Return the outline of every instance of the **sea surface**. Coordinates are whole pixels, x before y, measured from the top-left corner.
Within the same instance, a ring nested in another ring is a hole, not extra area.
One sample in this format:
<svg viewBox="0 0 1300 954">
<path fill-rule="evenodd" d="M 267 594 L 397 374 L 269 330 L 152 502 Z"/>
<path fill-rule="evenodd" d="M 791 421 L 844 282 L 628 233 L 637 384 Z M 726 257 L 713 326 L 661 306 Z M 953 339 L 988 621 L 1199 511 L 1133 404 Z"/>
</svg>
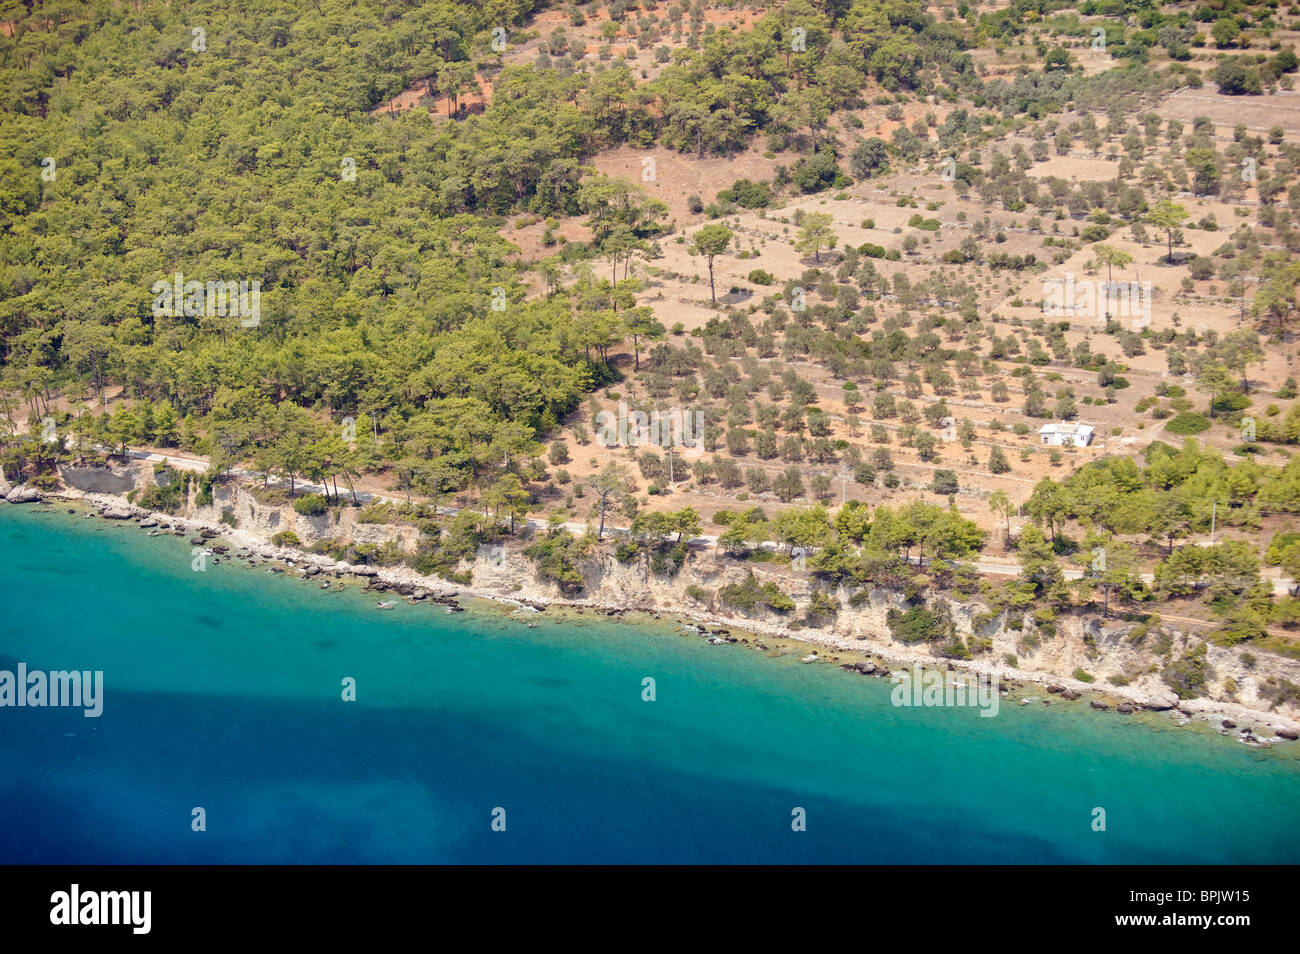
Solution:
<svg viewBox="0 0 1300 954">
<path fill-rule="evenodd" d="M 500 611 L 446 615 L 441 607 L 405 604 L 379 612 L 372 594 L 321 591 L 318 584 L 228 562 L 193 570 L 190 541 L 45 507 L 0 505 L 0 668 L 103 670 L 104 712 L 96 720 L 73 708 L 0 708 L 0 863 L 439 863 L 590 862 L 1297 863 L 1300 854 L 1300 746 L 1251 749 L 1204 727 L 1175 727 L 1168 713 L 1126 717 L 1076 704 L 1003 706 L 992 719 L 971 708 L 895 708 L 889 682 L 683 635 L 670 623 L 545 612 L 534 629 Z M 355 680 L 355 701 L 343 701 L 345 679 Z M 645 678 L 654 679 L 654 701 L 643 701 Z M 194 831 L 197 808 L 207 830 Z"/>
</svg>

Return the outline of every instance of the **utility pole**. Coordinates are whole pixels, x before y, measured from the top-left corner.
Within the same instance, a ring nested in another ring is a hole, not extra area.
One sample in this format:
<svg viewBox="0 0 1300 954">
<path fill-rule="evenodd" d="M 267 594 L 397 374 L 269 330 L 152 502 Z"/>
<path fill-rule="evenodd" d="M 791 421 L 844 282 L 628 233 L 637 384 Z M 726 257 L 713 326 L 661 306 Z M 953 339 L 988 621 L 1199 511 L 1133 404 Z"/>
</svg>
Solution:
<svg viewBox="0 0 1300 954">
<path fill-rule="evenodd" d="M 846 469 L 842 469 L 838 476 L 841 482 L 842 488 L 842 494 L 841 505 L 842 507 L 846 505 L 846 489 L 848 480 L 853 476 Z"/>
</svg>

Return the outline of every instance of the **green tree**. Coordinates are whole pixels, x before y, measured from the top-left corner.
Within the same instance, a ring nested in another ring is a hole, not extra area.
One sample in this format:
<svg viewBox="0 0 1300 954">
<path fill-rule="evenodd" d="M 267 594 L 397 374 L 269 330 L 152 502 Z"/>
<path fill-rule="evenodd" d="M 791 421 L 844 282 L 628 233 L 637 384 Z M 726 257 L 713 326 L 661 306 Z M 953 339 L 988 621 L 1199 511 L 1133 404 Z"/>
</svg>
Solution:
<svg viewBox="0 0 1300 954">
<path fill-rule="evenodd" d="M 597 539 L 602 540 L 607 514 L 610 508 L 618 504 L 630 493 L 633 485 L 624 467 L 616 463 L 609 463 L 604 469 L 597 472 L 587 480 L 587 486 L 596 498 L 592 509 L 599 512 L 599 527 Z"/>
<path fill-rule="evenodd" d="M 1120 589 L 1122 593 L 1138 583 L 1136 572 L 1138 562 L 1136 551 L 1128 544 L 1114 540 L 1109 540 L 1100 545 L 1081 551 L 1085 561 L 1084 576 L 1080 579 L 1084 586 L 1099 590 L 1103 593 L 1103 617 L 1108 616 L 1110 598 L 1113 590 Z"/>
<path fill-rule="evenodd" d="M 1249 393 L 1248 368 L 1264 360 L 1264 352 L 1257 332 L 1252 329 L 1239 329 L 1225 335 L 1215 343 L 1212 352 L 1221 363 L 1240 374 L 1242 393 Z"/>
<path fill-rule="evenodd" d="M 804 254 L 813 254 L 815 262 L 819 264 L 819 255 L 821 248 L 833 249 L 838 240 L 832 229 L 833 219 L 830 214 L 812 212 L 804 215 L 794 248 Z"/>
<path fill-rule="evenodd" d="M 988 465 L 990 472 L 994 474 L 1001 474 L 1009 472 L 1011 468 L 1005 453 L 999 446 L 993 446 L 990 450 Z"/>
<path fill-rule="evenodd" d="M 1017 508 L 1013 505 L 1005 492 L 998 490 L 989 495 L 988 504 L 991 511 L 1003 517 L 1005 521 L 1005 539 L 1004 546 L 1010 546 L 1011 540 L 1011 516 L 1015 513 Z"/>
<path fill-rule="evenodd" d="M 1061 584 L 1064 578 L 1055 556 L 1053 548 L 1036 525 L 1030 524 L 1021 531 L 1017 544 L 1017 553 L 1021 568 L 1021 578 L 1025 584 L 1031 587 L 1034 595 L 1043 595 L 1050 589 Z"/>
<path fill-rule="evenodd" d="M 1201 355 L 1194 363 L 1195 383 L 1196 389 L 1208 394 L 1210 399 L 1209 416 L 1213 419 L 1215 411 L 1215 403 L 1219 395 L 1226 393 L 1232 388 L 1233 382 L 1228 368 L 1212 354 Z"/>
<path fill-rule="evenodd" d="M 1113 284 L 1112 271 L 1114 267 L 1124 268 L 1133 263 L 1134 259 L 1132 255 L 1114 246 L 1102 243 L 1098 243 L 1092 247 L 1095 266 L 1100 267 L 1104 266 L 1107 270 L 1107 284 Z"/>
<path fill-rule="evenodd" d="M 732 231 L 724 225 L 718 224 L 703 226 L 694 236 L 694 247 L 697 252 L 705 256 L 709 272 L 711 296 L 712 301 L 716 304 L 716 292 L 714 284 L 714 260 L 716 256 L 723 254 L 729 249 L 733 235 Z"/>
<path fill-rule="evenodd" d="M 1224 16 L 1216 20 L 1211 30 L 1211 35 L 1215 42 L 1217 47 L 1222 48 L 1234 45 L 1241 32 L 1240 28 L 1232 17 Z"/>
<path fill-rule="evenodd" d="M 1172 245 L 1172 238 L 1173 230 L 1178 228 L 1189 219 L 1189 214 L 1185 207 L 1166 199 L 1160 199 L 1151 211 L 1148 217 L 1150 222 L 1159 229 L 1166 231 L 1168 247 L 1167 261 L 1173 264 Z"/>
</svg>

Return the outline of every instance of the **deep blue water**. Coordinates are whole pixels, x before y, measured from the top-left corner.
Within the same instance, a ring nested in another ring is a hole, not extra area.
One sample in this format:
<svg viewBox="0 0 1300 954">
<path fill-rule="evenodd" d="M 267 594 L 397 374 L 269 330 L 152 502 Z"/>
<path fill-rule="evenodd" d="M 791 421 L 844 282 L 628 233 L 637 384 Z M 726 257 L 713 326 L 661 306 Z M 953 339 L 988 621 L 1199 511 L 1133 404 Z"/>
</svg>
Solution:
<svg viewBox="0 0 1300 954">
<path fill-rule="evenodd" d="M 894 708 L 886 682 L 675 634 L 667 625 L 541 614 L 536 630 L 496 613 L 443 614 L 440 608 L 402 604 L 385 613 L 360 593 L 323 592 L 310 583 L 226 563 L 195 573 L 187 540 L 31 507 L 0 506 L 1 668 L 103 669 L 106 687 L 103 716 L 87 720 L 79 710 L 0 708 L 0 862 L 1026 862 L 1247 863 L 1300 862 L 1300 748 L 1253 750 L 1205 730 L 1174 728 L 1166 715 L 1128 718 L 1074 706 L 1002 706 L 997 718 L 979 718 L 975 709 Z M 356 679 L 357 702 L 341 701 L 343 677 Z M 641 679 L 656 679 L 657 701 L 643 703 Z M 1106 809 L 1107 831 L 1091 830 L 1094 806 Z M 207 831 L 190 830 L 195 806 L 206 810 Z M 806 809 L 807 831 L 791 830 L 793 808 Z M 492 831 L 492 811 L 505 808 L 506 831 Z"/>
</svg>

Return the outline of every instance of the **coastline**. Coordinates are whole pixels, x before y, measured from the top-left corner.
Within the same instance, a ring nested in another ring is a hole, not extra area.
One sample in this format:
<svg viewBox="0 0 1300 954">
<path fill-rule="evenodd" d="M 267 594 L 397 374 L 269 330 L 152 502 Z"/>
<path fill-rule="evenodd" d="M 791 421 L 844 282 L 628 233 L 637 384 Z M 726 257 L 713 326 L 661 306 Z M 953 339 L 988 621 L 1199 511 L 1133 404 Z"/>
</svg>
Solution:
<svg viewBox="0 0 1300 954">
<path fill-rule="evenodd" d="M 476 599 L 538 610 L 554 607 L 619 617 L 629 613 L 675 623 L 689 635 L 721 637 L 773 655 L 807 649 L 818 655 L 816 662 L 833 664 L 862 674 L 887 678 L 891 669 L 918 666 L 998 677 L 1006 703 L 1026 704 L 1071 701 L 1129 716 L 1137 711 L 1170 712 L 1174 725 L 1205 722 L 1223 734 L 1259 747 L 1295 741 L 1277 733 L 1300 734 L 1300 721 L 1242 704 L 1203 698 L 1177 700 L 1171 692 L 1156 695 L 1133 686 L 1098 687 L 1071 677 L 1022 669 L 988 659 L 951 660 L 874 635 L 851 638 L 806 625 L 792 631 L 790 625 L 677 605 L 619 604 L 597 598 L 531 594 L 521 597 L 482 585 L 458 585 L 436 577 L 423 576 L 410 569 L 353 564 L 289 547 L 278 547 L 257 533 L 200 517 L 184 517 L 138 507 L 118 495 L 87 492 L 68 487 L 24 501 L 79 504 L 96 518 L 130 523 L 157 534 L 201 537 L 206 550 L 214 545 L 243 552 L 257 559 L 309 577 L 324 576 L 365 582 L 366 592 L 389 593 L 414 603 L 427 601 L 444 605 L 448 613 L 459 611 L 453 600 Z M 1022 690 L 1041 690 L 1044 696 L 1025 697 Z M 216 559 L 230 558 L 219 551 L 212 551 Z M 781 646 L 769 646 L 765 640 L 780 641 Z"/>
</svg>

